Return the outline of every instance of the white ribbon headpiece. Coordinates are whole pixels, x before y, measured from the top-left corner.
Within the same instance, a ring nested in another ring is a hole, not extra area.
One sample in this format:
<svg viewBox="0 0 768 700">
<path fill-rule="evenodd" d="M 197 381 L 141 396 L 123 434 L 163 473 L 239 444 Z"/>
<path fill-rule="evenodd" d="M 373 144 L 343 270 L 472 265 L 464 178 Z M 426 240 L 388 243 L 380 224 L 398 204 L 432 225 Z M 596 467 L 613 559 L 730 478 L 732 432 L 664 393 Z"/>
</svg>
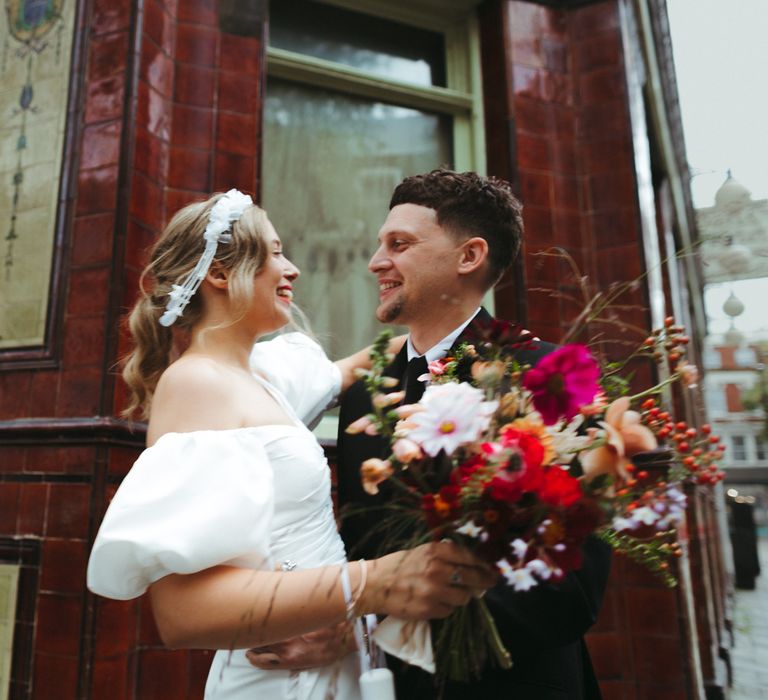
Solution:
<svg viewBox="0 0 768 700">
<path fill-rule="evenodd" d="M 170 299 L 167 305 L 166 310 L 159 320 L 160 324 L 167 327 L 172 325 L 182 313 L 184 309 L 201 284 L 207 273 L 215 255 L 218 244 L 231 242 L 232 236 L 228 233 L 233 223 L 239 219 L 247 208 L 253 205 L 252 198 L 236 189 L 231 189 L 221 197 L 211 209 L 208 223 L 203 235 L 206 242 L 203 254 L 193 270 L 180 285 L 174 284 L 169 295 Z"/>
</svg>

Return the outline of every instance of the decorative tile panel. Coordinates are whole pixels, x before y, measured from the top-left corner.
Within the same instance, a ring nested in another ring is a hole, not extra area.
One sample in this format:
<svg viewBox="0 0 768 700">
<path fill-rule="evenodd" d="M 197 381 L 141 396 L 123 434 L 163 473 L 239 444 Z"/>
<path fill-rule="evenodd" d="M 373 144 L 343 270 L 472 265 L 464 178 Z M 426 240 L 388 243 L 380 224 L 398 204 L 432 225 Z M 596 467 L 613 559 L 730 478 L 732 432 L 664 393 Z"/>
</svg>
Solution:
<svg viewBox="0 0 768 700">
<path fill-rule="evenodd" d="M 27 0 L 7 0 L 5 12 L 0 13 L 0 192 L 0 254 L 2 261 L 0 272 L 0 349 L 42 345 L 44 341 L 62 159 L 67 112 L 70 60 L 74 34 L 75 0 L 50 0 L 46 3 Z"/>
</svg>

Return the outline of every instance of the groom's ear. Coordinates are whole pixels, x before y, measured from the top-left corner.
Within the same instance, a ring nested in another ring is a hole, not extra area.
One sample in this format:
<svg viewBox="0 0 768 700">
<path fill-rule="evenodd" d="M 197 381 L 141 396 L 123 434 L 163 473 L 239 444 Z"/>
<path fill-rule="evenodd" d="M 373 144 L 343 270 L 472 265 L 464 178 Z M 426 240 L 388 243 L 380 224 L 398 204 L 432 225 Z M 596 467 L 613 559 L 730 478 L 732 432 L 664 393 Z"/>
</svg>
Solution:
<svg viewBox="0 0 768 700">
<path fill-rule="evenodd" d="M 488 254 L 489 250 L 487 241 L 481 237 L 473 237 L 466 240 L 461 247 L 461 253 L 458 266 L 458 273 L 464 275 L 471 274 L 480 268 L 484 266 L 488 258 Z"/>
</svg>

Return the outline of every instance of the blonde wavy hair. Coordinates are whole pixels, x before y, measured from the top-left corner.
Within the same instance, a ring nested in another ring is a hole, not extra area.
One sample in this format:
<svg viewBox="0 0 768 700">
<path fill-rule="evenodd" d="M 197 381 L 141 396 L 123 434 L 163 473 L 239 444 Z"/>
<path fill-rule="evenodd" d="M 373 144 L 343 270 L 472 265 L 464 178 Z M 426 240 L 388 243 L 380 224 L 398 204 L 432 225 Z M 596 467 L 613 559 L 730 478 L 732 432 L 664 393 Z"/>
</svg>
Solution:
<svg viewBox="0 0 768 700">
<path fill-rule="evenodd" d="M 129 402 L 122 415 L 129 418 L 137 414 L 143 419 L 148 419 L 155 389 L 161 375 L 169 365 L 174 341 L 172 328 L 191 330 L 199 320 L 202 312 L 202 299 L 197 293 L 172 327 L 161 326 L 158 322 L 165 310 L 173 284 L 178 284 L 193 270 L 205 247 L 203 234 L 208 222 L 211 209 L 223 195 L 218 192 L 205 201 L 188 205 L 176 213 L 152 248 L 149 261 L 140 278 L 140 296 L 128 316 L 128 326 L 134 342 L 133 350 L 124 358 L 122 375 L 129 389 Z M 254 204 L 231 226 L 232 242 L 219 244 L 213 262 L 229 272 L 228 292 L 236 311 L 245 312 L 252 296 L 255 278 L 264 266 L 268 253 L 266 234 L 268 219 L 264 210 Z"/>
</svg>

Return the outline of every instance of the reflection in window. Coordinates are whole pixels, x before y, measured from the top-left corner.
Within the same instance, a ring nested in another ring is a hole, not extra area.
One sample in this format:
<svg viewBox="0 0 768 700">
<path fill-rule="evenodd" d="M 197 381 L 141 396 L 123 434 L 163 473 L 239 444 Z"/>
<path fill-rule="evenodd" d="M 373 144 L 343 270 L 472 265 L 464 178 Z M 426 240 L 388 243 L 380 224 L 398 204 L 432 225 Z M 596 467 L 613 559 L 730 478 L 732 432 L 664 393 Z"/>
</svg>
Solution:
<svg viewBox="0 0 768 700">
<path fill-rule="evenodd" d="M 379 296 L 374 278 L 366 266 L 376 247 L 377 233 L 386 216 L 392 189 L 407 175 L 423 172 L 452 161 L 450 117 L 389 105 L 280 80 L 269 79 L 265 105 L 263 179 L 263 204 L 282 238 L 288 256 L 303 272 L 296 285 L 297 303 L 306 311 L 314 330 L 335 358 L 368 345 L 382 328 L 373 316 Z"/>
<path fill-rule="evenodd" d="M 747 457 L 746 448 L 746 438 L 742 435 L 734 435 L 731 437 L 732 451 L 732 460 L 735 462 L 741 462 L 746 461 Z"/>
<path fill-rule="evenodd" d="M 7 698 L 11 684 L 11 663 L 18 594 L 18 582 L 20 566 L 16 564 L 0 563 L 0 698 Z"/>
<path fill-rule="evenodd" d="M 446 86 L 444 38 L 442 34 L 355 12 L 307 0 L 274 0 L 270 5 L 270 46 L 338 63 L 386 78 L 426 86 Z"/>
</svg>

